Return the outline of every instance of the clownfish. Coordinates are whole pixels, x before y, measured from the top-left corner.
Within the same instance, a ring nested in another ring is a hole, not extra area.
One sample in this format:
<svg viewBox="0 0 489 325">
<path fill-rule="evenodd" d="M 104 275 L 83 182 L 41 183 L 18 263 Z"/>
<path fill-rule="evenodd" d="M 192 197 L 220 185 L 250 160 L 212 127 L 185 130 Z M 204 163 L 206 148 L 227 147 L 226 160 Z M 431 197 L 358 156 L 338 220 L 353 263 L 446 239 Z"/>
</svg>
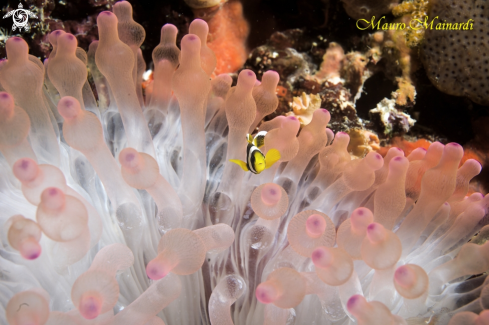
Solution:
<svg viewBox="0 0 489 325">
<path fill-rule="evenodd" d="M 261 146 L 263 148 L 266 131 L 261 131 L 256 134 L 254 138 L 249 134 L 247 134 L 247 142 L 248 140 L 246 162 L 239 160 L 233 159 L 229 161 L 237 164 L 245 171 L 250 171 L 255 174 L 259 174 L 264 170 L 269 168 L 281 158 L 279 151 L 276 149 L 271 149 L 267 152 L 266 157 L 260 150 Z"/>
</svg>

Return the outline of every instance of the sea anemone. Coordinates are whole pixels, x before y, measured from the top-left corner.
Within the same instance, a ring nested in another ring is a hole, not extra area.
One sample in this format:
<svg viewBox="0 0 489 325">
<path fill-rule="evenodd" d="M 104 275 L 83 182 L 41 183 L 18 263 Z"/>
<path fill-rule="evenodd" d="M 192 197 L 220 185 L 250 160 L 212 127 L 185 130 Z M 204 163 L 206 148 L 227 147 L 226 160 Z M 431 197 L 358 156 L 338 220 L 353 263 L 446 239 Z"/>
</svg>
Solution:
<svg viewBox="0 0 489 325">
<path fill-rule="evenodd" d="M 43 64 L 29 53 L 25 40 L 13 36 L 6 41 L 7 59 L 0 63 L 0 165 L 0 307 L 0 323 L 16 325 L 41 324 L 182 324 L 352 324 L 424 324 L 481 324 L 488 319 L 484 307 L 489 307 L 485 273 L 489 268 L 487 213 L 489 198 L 475 192 L 468 197 L 469 181 L 480 172 L 480 164 L 470 158 L 460 166 L 463 150 L 461 145 L 434 143 L 426 150 L 418 147 L 407 158 L 401 149 L 391 147 L 384 157 L 374 151 L 359 159 L 353 159 L 347 149 L 350 136 L 327 129 L 331 114 L 325 109 L 314 110 L 311 122 L 301 129 L 298 118 L 281 116 L 258 126 L 267 132 L 262 151 L 279 150 L 281 160 L 259 174 L 247 173 L 229 159 L 246 159 L 247 135 L 278 104 L 275 92 L 279 77 L 274 71 L 264 73 L 261 84 L 251 70 L 242 70 L 234 87 L 230 75 L 213 76 L 217 60 L 206 44 L 208 26 L 202 19 L 193 21 L 179 48 L 175 45 L 177 30 L 172 24 L 161 27 L 161 42 L 153 52 L 155 71 L 151 95 L 141 93 L 141 76 L 145 68 L 139 48 L 146 36 L 141 26 L 132 20 L 132 7 L 124 1 L 98 16 L 99 40 L 92 43 L 87 53 L 78 47 L 75 36 L 57 30 L 48 35 L 54 50 Z M 97 101 L 87 81 L 87 66 L 96 88 Z"/>
</svg>

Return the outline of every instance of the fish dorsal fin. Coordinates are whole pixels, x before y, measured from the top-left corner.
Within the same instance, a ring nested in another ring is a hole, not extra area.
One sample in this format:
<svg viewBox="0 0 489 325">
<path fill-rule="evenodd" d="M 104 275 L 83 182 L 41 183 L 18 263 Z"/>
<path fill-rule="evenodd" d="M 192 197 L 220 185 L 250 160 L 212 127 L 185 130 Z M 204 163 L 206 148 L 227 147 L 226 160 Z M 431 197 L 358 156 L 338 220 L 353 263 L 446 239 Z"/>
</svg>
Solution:
<svg viewBox="0 0 489 325">
<path fill-rule="evenodd" d="M 238 165 L 245 171 L 249 171 L 248 167 L 247 166 L 246 162 L 239 160 L 233 159 L 229 161 L 235 163 Z"/>
<path fill-rule="evenodd" d="M 248 143 L 253 144 L 253 138 L 251 134 L 247 134 L 246 137 Z"/>
<path fill-rule="evenodd" d="M 278 161 L 281 157 L 280 152 L 276 149 L 270 149 L 267 153 L 265 157 L 266 170 L 267 169 L 269 168 Z"/>
<path fill-rule="evenodd" d="M 259 149 L 263 147 L 265 140 L 265 135 L 268 133 L 265 131 L 259 131 L 255 136 L 253 140 L 253 144 Z"/>
</svg>

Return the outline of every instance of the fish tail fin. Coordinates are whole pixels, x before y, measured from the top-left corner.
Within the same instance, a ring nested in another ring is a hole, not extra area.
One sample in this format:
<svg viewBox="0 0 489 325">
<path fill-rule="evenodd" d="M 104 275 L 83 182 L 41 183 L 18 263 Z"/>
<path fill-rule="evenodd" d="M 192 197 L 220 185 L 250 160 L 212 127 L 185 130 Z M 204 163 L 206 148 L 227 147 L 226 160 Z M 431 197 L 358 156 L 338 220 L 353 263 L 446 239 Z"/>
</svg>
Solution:
<svg viewBox="0 0 489 325">
<path fill-rule="evenodd" d="M 278 161 L 281 157 L 280 152 L 276 149 L 270 149 L 267 153 L 265 157 L 265 161 L 266 169 L 270 168 L 270 167 Z"/>
<path fill-rule="evenodd" d="M 249 170 L 246 163 L 244 161 L 233 159 L 231 159 L 230 162 L 236 163 L 238 165 L 245 171 L 249 171 Z"/>
</svg>

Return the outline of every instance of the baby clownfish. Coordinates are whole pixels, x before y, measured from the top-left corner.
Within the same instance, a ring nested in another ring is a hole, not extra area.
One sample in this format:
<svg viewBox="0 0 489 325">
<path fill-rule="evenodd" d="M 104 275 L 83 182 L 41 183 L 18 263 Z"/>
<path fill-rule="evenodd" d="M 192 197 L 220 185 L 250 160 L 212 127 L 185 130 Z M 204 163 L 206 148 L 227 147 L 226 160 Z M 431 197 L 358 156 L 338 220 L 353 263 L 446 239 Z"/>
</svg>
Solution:
<svg viewBox="0 0 489 325">
<path fill-rule="evenodd" d="M 267 152 L 266 157 L 260 150 L 261 146 L 263 148 L 266 131 L 259 131 L 253 139 L 248 133 L 247 138 L 248 143 L 247 148 L 247 160 L 246 162 L 239 160 L 232 159 L 230 161 L 237 164 L 245 171 L 250 171 L 255 174 L 259 174 L 264 170 L 269 168 L 281 158 L 279 151 L 276 149 L 271 149 Z"/>
</svg>

